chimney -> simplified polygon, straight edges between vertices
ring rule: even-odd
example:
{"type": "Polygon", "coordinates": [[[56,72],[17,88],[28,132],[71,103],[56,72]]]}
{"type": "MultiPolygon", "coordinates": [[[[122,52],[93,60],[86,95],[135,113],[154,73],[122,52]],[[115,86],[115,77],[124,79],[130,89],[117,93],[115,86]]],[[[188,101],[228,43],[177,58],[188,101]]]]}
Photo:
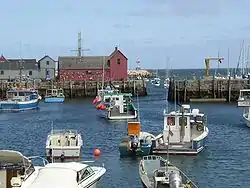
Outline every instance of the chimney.
{"type": "Polygon", "coordinates": [[[118,49],[118,46],[115,46],[115,51],[119,50],[118,49]]]}

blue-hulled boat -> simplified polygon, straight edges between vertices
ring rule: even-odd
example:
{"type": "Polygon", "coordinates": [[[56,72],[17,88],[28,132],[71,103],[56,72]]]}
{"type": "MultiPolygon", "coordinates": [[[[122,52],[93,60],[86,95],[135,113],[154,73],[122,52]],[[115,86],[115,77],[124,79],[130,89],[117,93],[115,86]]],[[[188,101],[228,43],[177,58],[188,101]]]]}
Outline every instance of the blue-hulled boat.
{"type": "Polygon", "coordinates": [[[47,103],[63,103],[65,99],[65,98],[64,94],[63,89],[47,89],[46,92],[45,98],[44,102],[47,103]]]}
{"type": "Polygon", "coordinates": [[[39,100],[39,96],[37,91],[36,90],[22,89],[15,89],[11,90],[8,90],[6,94],[6,98],[8,99],[0,101],[0,111],[20,111],[25,110],[34,109],[38,108],[39,100]]]}

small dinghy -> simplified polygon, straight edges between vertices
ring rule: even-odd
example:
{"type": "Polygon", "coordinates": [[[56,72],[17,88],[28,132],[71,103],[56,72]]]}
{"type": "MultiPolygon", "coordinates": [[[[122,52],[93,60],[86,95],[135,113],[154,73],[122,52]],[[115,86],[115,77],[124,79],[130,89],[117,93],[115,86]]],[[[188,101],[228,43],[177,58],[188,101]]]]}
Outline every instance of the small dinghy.
{"type": "Polygon", "coordinates": [[[168,160],[163,159],[162,157],[153,155],[148,155],[150,156],[144,156],[139,165],[139,173],[141,180],[143,184],[146,188],[198,188],[182,171],[175,166],[171,164],[168,160]]]}

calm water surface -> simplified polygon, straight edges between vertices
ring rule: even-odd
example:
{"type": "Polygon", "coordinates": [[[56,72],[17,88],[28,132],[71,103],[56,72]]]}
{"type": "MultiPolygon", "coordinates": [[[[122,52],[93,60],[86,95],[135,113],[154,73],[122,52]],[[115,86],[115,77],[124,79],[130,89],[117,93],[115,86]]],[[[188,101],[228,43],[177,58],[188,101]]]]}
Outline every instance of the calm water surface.
{"type": "MultiPolygon", "coordinates": [[[[68,128],[77,129],[84,136],[83,160],[93,160],[93,150],[97,147],[101,149],[101,157],[95,160],[100,164],[104,162],[107,172],[101,182],[99,187],[104,188],[137,188],[142,187],[139,177],[138,170],[138,164],[140,159],[120,158],[118,147],[120,141],[127,131],[126,122],[122,121],[110,122],[99,118],[97,112],[91,103],[92,99],[84,100],[71,100],[67,101],[63,104],[45,104],[42,102],[39,110],[16,113],[0,113],[0,135],[1,139],[0,146],[1,149],[11,149],[18,150],[28,156],[33,155],[44,155],[46,138],[48,133],[51,129],[51,123],[53,120],[55,129],[68,128]]],[[[185,172],[202,188],[208,188],[212,187],[221,188],[250,187],[250,154],[249,150],[250,146],[250,129],[245,126],[241,117],[242,109],[236,107],[236,105],[220,104],[193,104],[193,107],[197,107],[208,115],[210,134],[208,140],[208,146],[205,151],[196,157],[184,156],[170,156],[171,161],[185,172]]],[[[165,92],[163,88],[149,88],[149,96],[139,98],[141,122],[142,121],[142,130],[156,134],[160,133],[163,127],[163,109],[166,107],[165,92]]]]}

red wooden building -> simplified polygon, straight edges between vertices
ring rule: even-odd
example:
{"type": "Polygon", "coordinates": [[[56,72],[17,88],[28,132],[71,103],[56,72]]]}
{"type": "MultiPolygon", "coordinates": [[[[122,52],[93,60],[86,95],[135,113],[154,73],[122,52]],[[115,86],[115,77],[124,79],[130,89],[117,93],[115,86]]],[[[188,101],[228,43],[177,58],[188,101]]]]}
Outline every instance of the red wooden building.
{"type": "Polygon", "coordinates": [[[81,56],[83,57],[75,56],[59,56],[58,61],[59,68],[58,69],[59,80],[86,80],[101,81],[103,76],[103,65],[104,67],[104,74],[105,80],[127,80],[128,76],[127,72],[128,66],[128,60],[126,56],[116,47],[114,51],[110,56],[81,56]]]}

